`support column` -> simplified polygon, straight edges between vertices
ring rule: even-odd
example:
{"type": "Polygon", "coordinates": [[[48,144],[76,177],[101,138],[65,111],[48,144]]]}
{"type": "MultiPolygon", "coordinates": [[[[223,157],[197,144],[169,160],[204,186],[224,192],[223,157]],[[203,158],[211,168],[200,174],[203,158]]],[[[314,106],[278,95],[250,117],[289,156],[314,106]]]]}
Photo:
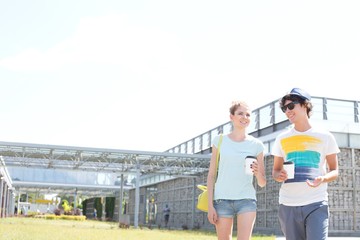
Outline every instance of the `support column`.
{"type": "Polygon", "coordinates": [[[3,215],[4,217],[8,217],[8,213],[9,197],[9,190],[8,186],[5,186],[4,204],[3,211],[4,211],[3,215]]]}
{"type": "Polygon", "coordinates": [[[7,207],[6,210],[7,208],[6,213],[7,213],[6,216],[9,217],[13,215],[12,203],[13,199],[13,193],[12,189],[8,189],[7,207]]]}
{"type": "Polygon", "coordinates": [[[193,198],[192,199],[192,208],[191,223],[191,229],[194,229],[195,217],[195,206],[196,208],[195,204],[196,184],[196,180],[195,178],[191,178],[193,179],[193,190],[192,194],[193,198]]]}
{"type": "Polygon", "coordinates": [[[1,177],[0,180],[0,218],[4,217],[3,216],[3,207],[4,191],[4,187],[3,189],[4,181],[4,177],[1,177]]]}
{"type": "Polygon", "coordinates": [[[18,216],[21,211],[20,206],[20,199],[21,193],[19,188],[18,197],[17,210],[17,214],[18,216]]]}
{"type": "Polygon", "coordinates": [[[102,209],[102,218],[101,216],[102,221],[105,221],[106,219],[106,197],[101,197],[102,209]]]}
{"type": "Polygon", "coordinates": [[[134,221],[134,227],[137,228],[138,228],[139,217],[139,213],[140,197],[140,168],[138,164],[136,171],[136,180],[135,197],[135,204],[134,221]]]}
{"type": "Polygon", "coordinates": [[[120,223],[121,216],[123,213],[123,194],[124,180],[124,176],[125,175],[121,174],[120,179],[120,193],[119,200],[120,198],[119,203],[119,221],[120,223]]]}

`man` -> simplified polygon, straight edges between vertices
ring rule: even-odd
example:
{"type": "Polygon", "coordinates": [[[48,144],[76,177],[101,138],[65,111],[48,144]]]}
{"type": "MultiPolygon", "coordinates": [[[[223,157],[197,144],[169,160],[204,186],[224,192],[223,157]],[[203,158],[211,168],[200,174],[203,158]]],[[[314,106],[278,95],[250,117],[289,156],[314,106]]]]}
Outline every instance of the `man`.
{"type": "Polygon", "coordinates": [[[163,210],[165,223],[165,226],[167,229],[169,220],[170,214],[170,209],[167,203],[165,207],[163,210]]]}
{"type": "Polygon", "coordinates": [[[272,151],[274,157],[273,172],[273,178],[277,181],[282,183],[279,194],[279,218],[281,229],[287,240],[316,240],[327,239],[328,232],[329,218],[327,183],[335,180],[338,176],[338,162],[337,155],[340,151],[334,137],[330,132],[312,127],[309,120],[312,110],[311,96],[304,89],[293,88],[290,92],[280,99],[279,103],[282,110],[293,126],[277,136],[272,151]],[[294,162],[295,170],[294,179],[289,179],[286,171],[283,167],[284,162],[290,162],[294,162]]]}

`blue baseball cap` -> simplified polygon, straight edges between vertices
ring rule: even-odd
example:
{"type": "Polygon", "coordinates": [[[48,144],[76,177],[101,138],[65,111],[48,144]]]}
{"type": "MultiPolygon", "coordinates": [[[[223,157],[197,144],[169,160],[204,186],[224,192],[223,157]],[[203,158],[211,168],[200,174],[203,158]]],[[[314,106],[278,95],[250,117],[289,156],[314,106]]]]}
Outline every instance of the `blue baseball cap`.
{"type": "Polygon", "coordinates": [[[303,99],[306,100],[311,101],[311,97],[309,93],[308,94],[305,90],[298,88],[293,88],[288,95],[294,95],[298,96],[303,99]]]}

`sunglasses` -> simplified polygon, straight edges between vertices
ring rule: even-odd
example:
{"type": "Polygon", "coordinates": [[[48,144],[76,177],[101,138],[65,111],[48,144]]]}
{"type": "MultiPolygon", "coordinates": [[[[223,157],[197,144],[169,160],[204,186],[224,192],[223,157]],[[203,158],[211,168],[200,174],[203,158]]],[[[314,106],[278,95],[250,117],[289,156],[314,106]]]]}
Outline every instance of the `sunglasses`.
{"type": "Polygon", "coordinates": [[[295,105],[295,104],[299,104],[299,103],[298,101],[294,101],[292,102],[291,102],[287,104],[282,107],[281,106],[281,110],[285,113],[287,109],[292,110],[294,109],[295,105]]]}

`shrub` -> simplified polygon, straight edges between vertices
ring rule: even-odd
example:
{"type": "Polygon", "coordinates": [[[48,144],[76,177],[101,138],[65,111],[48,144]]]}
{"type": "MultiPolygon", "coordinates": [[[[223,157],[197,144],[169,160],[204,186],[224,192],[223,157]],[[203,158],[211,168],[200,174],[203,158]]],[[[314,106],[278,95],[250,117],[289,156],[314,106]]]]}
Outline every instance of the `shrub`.
{"type": "Polygon", "coordinates": [[[58,208],[57,207],[54,211],[54,213],[56,216],[60,216],[61,214],[61,210],[58,208]]]}
{"type": "Polygon", "coordinates": [[[64,214],[67,215],[73,215],[71,212],[73,208],[70,206],[68,201],[67,200],[63,200],[62,206],[64,209],[64,214]]]}

